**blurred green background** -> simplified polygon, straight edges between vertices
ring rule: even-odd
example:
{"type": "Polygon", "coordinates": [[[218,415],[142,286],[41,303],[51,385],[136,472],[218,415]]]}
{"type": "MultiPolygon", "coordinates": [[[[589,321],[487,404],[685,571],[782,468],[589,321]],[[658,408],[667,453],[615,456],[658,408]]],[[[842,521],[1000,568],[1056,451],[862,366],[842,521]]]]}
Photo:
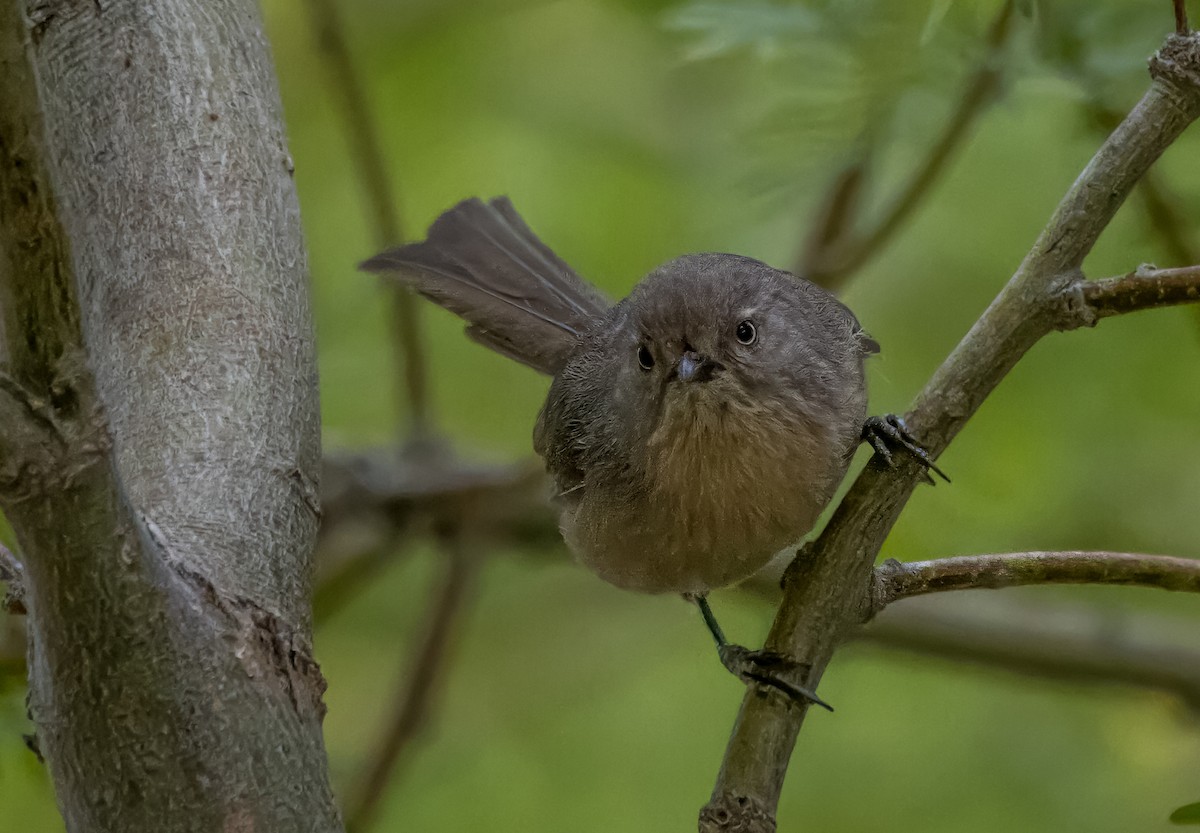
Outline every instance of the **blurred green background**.
{"type": "MultiPolygon", "coordinates": [[[[439,212],[466,196],[509,195],[533,228],[579,271],[619,297],[648,269],[684,251],[741,252],[787,268],[794,263],[821,193],[866,142],[875,147],[866,223],[927,150],[982,52],[981,40],[998,2],[681,3],[628,0],[347,0],[338,4],[383,137],[408,236],[417,237],[439,212]]],[[[696,612],[678,600],[622,594],[571,565],[565,553],[551,560],[491,552],[426,731],[395,777],[375,830],[687,831],[711,789],[743,689],[720,668],[696,612]]],[[[1160,831],[1173,807],[1200,799],[1200,724],[1175,698],[1142,690],[1053,683],[921,656],[853,645],[837,656],[820,687],[837,714],[814,713],[804,726],[780,810],[780,829],[939,831],[1160,831]]],[[[1200,317],[1180,308],[1105,321],[1098,329],[1048,337],[1015,370],[941,460],[955,483],[918,491],[882,554],[902,559],[1033,549],[1104,549],[1200,556],[1200,317]]],[[[873,411],[901,411],[1017,266],[1056,203],[1097,147],[1096,108],[1127,111],[1146,84],[1145,61],[1174,23],[1164,2],[1023,4],[1001,62],[1002,91],[902,233],[852,279],[842,296],[885,349],[871,369],[873,411]]],[[[264,13],[280,77],[311,258],[327,449],[347,449],[395,441],[403,429],[385,291],[353,265],[374,251],[370,222],[304,2],[267,0],[264,13]]],[[[317,633],[317,653],[329,682],[326,734],[336,789],[352,784],[397,694],[411,636],[429,599],[437,552],[417,546],[317,633]]],[[[530,458],[530,430],[547,381],[467,341],[450,315],[426,308],[435,418],[463,455],[490,462],[530,458]]],[[[44,770],[23,747],[23,690],[10,680],[0,706],[0,829],[61,831],[44,770]]],[[[1137,589],[1045,588],[1018,594],[1036,604],[1089,603],[1107,616],[1117,640],[1123,623],[1152,615],[1200,645],[1197,599],[1137,589]]],[[[1096,278],[1125,272],[1146,261],[1181,266],[1136,197],[1121,213],[1086,266],[1096,278]]],[[[1194,128],[1155,169],[1195,247],[1200,245],[1200,136],[1194,128]]],[[[768,606],[728,591],[714,599],[734,639],[756,645],[771,621],[768,606]]]]}

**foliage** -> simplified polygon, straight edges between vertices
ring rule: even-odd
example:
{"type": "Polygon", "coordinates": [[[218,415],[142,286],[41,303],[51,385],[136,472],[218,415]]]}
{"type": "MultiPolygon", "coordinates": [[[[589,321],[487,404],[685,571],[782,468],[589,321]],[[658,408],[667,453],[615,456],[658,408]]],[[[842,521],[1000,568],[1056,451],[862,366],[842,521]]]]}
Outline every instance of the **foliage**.
{"type": "MultiPolygon", "coordinates": [[[[414,237],[443,208],[464,196],[509,193],[537,231],[569,261],[618,296],[650,267],[682,251],[718,248],[790,264],[826,178],[867,140],[884,148],[875,200],[909,169],[949,110],[999,2],[696,3],[679,6],[598,0],[393,3],[357,0],[343,3],[414,237]]],[[[495,552],[429,740],[400,776],[379,829],[686,830],[708,793],[741,690],[718,668],[696,614],[678,601],[620,594],[570,566],[495,552]]],[[[1147,830],[1192,790],[1200,762],[1200,729],[1177,704],[1143,692],[1049,685],[920,657],[853,649],[831,669],[820,689],[839,710],[806,726],[782,812],[820,830],[876,829],[930,831],[1147,830]]],[[[1198,554],[1196,414],[1200,412],[1197,322],[1187,310],[1107,321],[1097,332],[1050,339],[1022,364],[943,461],[955,484],[919,493],[883,553],[898,558],[1059,547],[1198,554]]],[[[1144,60],[1171,25],[1169,3],[1099,4],[1072,1],[1026,3],[1005,61],[1006,91],[913,223],[850,285],[845,298],[885,349],[872,371],[874,409],[899,410],[1010,274],[1051,207],[1100,139],[1084,115],[1088,101],[1127,109],[1145,83],[1144,60]]],[[[285,101],[311,253],[328,447],[358,446],[393,438],[398,422],[384,293],[352,265],[372,250],[367,225],[309,32],[290,3],[265,3],[285,101]]],[[[393,692],[408,634],[418,623],[434,555],[424,549],[408,555],[356,604],[318,633],[317,651],[331,684],[326,726],[335,780],[351,780],[393,692]]],[[[456,322],[429,311],[437,417],[465,452],[498,460],[524,456],[545,381],[465,341],[456,322]]],[[[60,830],[42,773],[21,742],[21,692],[7,691],[0,712],[0,800],[13,829],[60,830]]],[[[1130,590],[1045,589],[1018,595],[1029,602],[1093,602],[1117,635],[1124,619],[1152,612],[1192,629],[1200,623],[1195,601],[1130,590]]],[[[1095,276],[1121,273],[1146,260],[1172,266],[1134,201],[1087,264],[1095,276]]],[[[1164,157],[1160,167],[1186,217],[1200,216],[1195,134],[1164,157]]],[[[765,609],[728,594],[716,600],[736,637],[754,643],[768,624],[765,609]]]]}

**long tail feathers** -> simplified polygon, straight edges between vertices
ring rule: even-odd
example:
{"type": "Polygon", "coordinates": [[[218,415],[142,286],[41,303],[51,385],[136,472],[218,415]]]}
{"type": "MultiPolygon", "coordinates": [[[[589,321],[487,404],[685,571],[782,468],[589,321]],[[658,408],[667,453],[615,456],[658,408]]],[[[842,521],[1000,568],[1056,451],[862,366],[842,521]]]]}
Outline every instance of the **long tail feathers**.
{"type": "Polygon", "coordinates": [[[486,203],[476,198],[464,201],[441,215],[430,228],[425,241],[388,250],[360,264],[364,271],[383,273],[410,286],[428,298],[465,319],[470,337],[501,353],[545,373],[554,375],[562,366],[582,333],[606,314],[612,304],[567,265],[529,229],[507,198],[501,197],[486,203]]]}

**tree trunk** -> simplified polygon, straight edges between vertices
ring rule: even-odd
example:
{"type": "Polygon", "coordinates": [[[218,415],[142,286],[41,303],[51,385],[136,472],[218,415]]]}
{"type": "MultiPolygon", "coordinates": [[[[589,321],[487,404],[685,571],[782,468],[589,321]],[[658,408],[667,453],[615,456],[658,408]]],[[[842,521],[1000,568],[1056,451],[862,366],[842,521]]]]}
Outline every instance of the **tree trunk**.
{"type": "Polygon", "coordinates": [[[328,783],[321,731],[323,680],[311,652],[310,565],[318,518],[319,425],[315,359],[301,228],[272,63],[254,0],[0,0],[0,290],[6,370],[0,390],[0,497],[24,552],[30,639],[30,710],[69,831],[330,831],[342,829],[328,783]]]}

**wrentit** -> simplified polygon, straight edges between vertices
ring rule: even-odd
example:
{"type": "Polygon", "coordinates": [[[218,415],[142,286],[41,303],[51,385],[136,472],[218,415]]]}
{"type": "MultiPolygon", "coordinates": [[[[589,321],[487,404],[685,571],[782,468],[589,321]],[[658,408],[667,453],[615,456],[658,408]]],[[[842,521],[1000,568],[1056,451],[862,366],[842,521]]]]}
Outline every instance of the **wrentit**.
{"type": "Polygon", "coordinates": [[[845,474],[857,445],[865,437],[890,460],[885,440],[898,443],[933,467],[894,417],[867,420],[863,359],[879,350],[849,309],[822,288],[751,258],[721,253],[686,254],[650,272],[623,301],[612,304],[536,237],[506,198],[465,201],[439,216],[424,241],[386,251],[360,264],[362,269],[390,276],[465,319],[470,338],[554,378],[534,430],[534,446],[556,483],[563,538],[574,555],[601,578],[619,587],[642,592],[681,594],[698,604],[727,668],[744,678],[829,707],[795,680],[805,672],[776,657],[727,643],[706,600],[707,592],[745,579],[810,530],[845,474]]]}

